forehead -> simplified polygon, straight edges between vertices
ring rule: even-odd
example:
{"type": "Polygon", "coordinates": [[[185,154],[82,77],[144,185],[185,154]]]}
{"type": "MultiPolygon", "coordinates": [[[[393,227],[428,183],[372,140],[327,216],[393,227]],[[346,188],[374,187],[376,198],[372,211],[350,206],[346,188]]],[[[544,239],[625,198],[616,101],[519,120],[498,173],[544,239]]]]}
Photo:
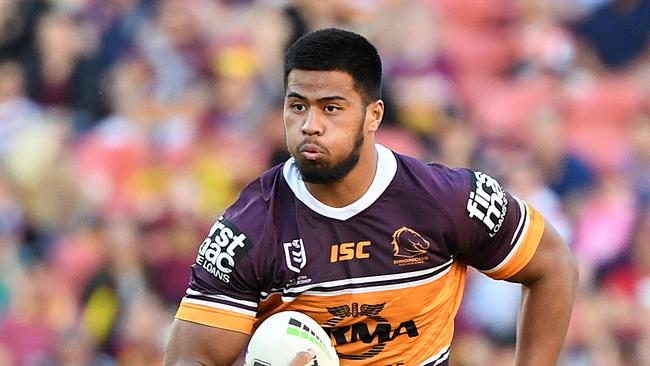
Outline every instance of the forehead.
{"type": "Polygon", "coordinates": [[[287,79],[286,95],[293,92],[299,94],[307,98],[320,98],[337,95],[351,99],[361,99],[361,97],[355,88],[354,80],[351,75],[346,72],[340,71],[316,71],[295,69],[289,72],[287,79]]]}

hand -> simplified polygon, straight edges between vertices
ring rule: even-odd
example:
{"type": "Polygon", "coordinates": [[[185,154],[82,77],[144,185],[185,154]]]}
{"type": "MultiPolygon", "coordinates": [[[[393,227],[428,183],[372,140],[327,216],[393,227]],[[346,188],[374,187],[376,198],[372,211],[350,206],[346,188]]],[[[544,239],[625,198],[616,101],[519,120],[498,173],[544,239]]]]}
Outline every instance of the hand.
{"type": "Polygon", "coordinates": [[[315,356],[315,351],[311,350],[300,352],[288,366],[304,366],[308,364],[315,356]]]}

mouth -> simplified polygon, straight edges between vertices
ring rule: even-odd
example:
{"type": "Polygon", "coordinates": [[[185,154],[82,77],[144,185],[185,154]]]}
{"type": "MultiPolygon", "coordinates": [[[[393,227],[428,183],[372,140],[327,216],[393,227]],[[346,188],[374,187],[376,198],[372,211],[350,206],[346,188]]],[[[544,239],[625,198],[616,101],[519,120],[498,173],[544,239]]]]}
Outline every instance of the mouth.
{"type": "Polygon", "coordinates": [[[312,143],[303,143],[298,147],[298,151],[305,159],[309,160],[314,161],[320,158],[325,155],[324,149],[317,145],[312,143]]]}

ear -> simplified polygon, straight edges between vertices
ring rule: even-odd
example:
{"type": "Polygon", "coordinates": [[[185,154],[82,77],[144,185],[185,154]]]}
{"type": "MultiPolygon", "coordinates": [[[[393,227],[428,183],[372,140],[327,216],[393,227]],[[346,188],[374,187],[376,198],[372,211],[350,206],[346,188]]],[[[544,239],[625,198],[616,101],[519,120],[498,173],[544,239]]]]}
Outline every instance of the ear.
{"type": "Polygon", "coordinates": [[[372,102],[366,107],[366,114],[367,132],[376,132],[380,125],[383,117],[384,111],[384,102],[380,99],[372,102]]]}

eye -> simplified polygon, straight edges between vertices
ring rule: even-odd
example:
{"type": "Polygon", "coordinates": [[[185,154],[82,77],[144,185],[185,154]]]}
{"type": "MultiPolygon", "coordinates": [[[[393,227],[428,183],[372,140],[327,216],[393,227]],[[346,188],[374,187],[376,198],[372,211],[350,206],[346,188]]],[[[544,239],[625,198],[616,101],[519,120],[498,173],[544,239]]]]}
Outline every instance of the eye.
{"type": "Polygon", "coordinates": [[[328,105],[324,107],[325,111],[329,113],[333,113],[337,111],[342,109],[342,108],[336,105],[328,105]]]}
{"type": "Polygon", "coordinates": [[[306,110],[306,106],[304,104],[300,103],[292,103],[290,106],[291,109],[295,112],[302,112],[306,110]]]}

